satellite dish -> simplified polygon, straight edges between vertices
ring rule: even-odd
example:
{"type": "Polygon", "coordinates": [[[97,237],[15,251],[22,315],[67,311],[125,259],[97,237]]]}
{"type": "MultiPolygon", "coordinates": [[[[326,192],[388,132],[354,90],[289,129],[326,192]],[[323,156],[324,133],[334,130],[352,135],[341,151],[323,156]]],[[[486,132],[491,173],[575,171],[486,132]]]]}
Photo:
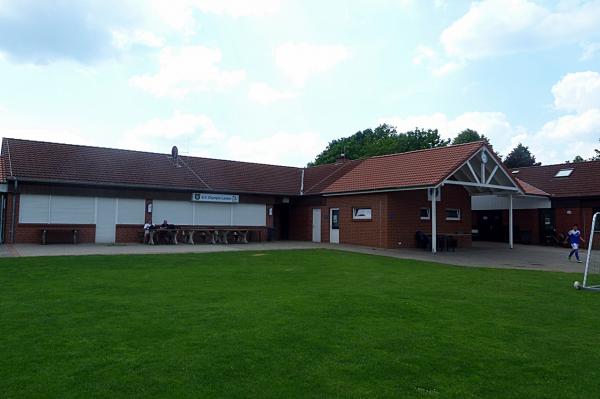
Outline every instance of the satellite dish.
{"type": "Polygon", "coordinates": [[[178,150],[177,146],[173,146],[171,151],[172,157],[173,159],[177,159],[178,157],[178,150]]]}
{"type": "Polygon", "coordinates": [[[482,163],[487,163],[488,159],[486,152],[484,151],[481,156],[482,163]]]}

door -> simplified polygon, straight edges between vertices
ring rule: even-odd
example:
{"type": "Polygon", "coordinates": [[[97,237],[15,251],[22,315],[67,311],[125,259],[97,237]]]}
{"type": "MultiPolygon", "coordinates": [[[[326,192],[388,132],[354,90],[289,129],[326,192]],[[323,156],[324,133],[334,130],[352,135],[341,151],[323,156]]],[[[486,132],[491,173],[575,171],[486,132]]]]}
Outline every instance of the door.
{"type": "Polygon", "coordinates": [[[320,243],[321,241],[321,209],[315,207],[312,211],[312,242],[320,243]]]}
{"type": "Polygon", "coordinates": [[[544,245],[553,245],[560,244],[557,239],[556,235],[555,224],[555,218],[554,209],[539,209],[540,217],[540,242],[544,245]]]}
{"type": "Polygon", "coordinates": [[[95,243],[115,243],[116,225],[116,198],[102,198],[97,198],[96,215],[96,236],[95,243]]]}
{"type": "Polygon", "coordinates": [[[478,221],[479,239],[483,241],[495,241],[500,242],[505,241],[505,237],[501,210],[491,210],[489,211],[477,211],[478,215],[478,221]]]}
{"type": "Polygon", "coordinates": [[[339,231],[340,227],[339,212],[339,208],[331,208],[330,211],[330,243],[333,243],[338,244],[339,242],[339,231]]]}

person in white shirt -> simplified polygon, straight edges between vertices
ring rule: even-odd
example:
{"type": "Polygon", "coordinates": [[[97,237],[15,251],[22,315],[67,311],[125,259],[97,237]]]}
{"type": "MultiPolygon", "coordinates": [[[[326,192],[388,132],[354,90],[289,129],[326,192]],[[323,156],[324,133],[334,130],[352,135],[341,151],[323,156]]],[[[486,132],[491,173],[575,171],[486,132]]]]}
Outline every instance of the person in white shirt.
{"type": "Polygon", "coordinates": [[[147,243],[149,235],[150,235],[150,229],[151,225],[147,220],[146,223],[144,225],[144,240],[143,242],[144,244],[147,243]]]}

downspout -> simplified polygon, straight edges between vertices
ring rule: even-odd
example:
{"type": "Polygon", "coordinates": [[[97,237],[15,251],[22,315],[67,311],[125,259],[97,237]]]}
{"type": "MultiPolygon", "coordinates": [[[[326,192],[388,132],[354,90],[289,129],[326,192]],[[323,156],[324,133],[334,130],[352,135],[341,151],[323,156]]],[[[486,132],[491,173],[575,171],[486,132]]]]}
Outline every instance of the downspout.
{"type": "Polygon", "coordinates": [[[14,189],[12,201],[12,206],[11,227],[11,243],[15,244],[14,243],[15,237],[15,227],[16,207],[16,195],[18,187],[18,184],[16,178],[14,181],[14,189]]]}

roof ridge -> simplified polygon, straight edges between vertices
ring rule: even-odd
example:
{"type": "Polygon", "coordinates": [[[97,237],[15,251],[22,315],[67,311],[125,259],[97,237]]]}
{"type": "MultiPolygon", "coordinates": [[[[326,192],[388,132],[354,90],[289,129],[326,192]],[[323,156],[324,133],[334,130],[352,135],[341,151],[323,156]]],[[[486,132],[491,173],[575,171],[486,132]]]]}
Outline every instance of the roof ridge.
{"type": "MultiPolygon", "coordinates": [[[[339,167],[337,168],[332,172],[314,184],[309,188],[304,191],[306,192],[310,192],[313,188],[317,186],[321,183],[325,181],[330,177],[343,168],[346,163],[341,163],[339,167]]],[[[340,178],[342,177],[344,176],[340,176],[340,178]]]]}
{"type": "Polygon", "coordinates": [[[395,156],[420,152],[440,150],[465,146],[473,145],[475,144],[486,145],[486,142],[483,140],[476,141],[465,143],[449,145],[422,149],[414,150],[403,152],[396,152],[398,153],[380,155],[368,157],[359,160],[365,160],[375,158],[379,158],[395,156]]]}
{"type": "Polygon", "coordinates": [[[358,159],[346,159],[345,161],[341,162],[328,163],[310,166],[309,166],[304,169],[314,169],[329,166],[341,164],[344,164],[352,162],[359,162],[364,160],[368,158],[360,158],[358,159]]]}
{"type": "MultiPolygon", "coordinates": [[[[5,137],[4,139],[8,142],[12,140],[13,141],[58,145],[72,147],[79,147],[95,149],[100,149],[118,151],[146,154],[161,155],[171,155],[167,153],[147,151],[127,149],[111,147],[80,144],[73,144],[57,142],[24,139],[5,137]]],[[[180,155],[180,158],[185,157],[195,159],[199,159],[229,162],[241,164],[247,164],[271,166],[300,170],[302,169],[301,167],[282,165],[253,162],[232,160],[217,158],[202,157],[198,156],[180,155]]]]}
{"type": "Polygon", "coordinates": [[[588,164],[598,162],[600,162],[600,160],[585,160],[581,162],[567,162],[559,163],[544,165],[536,165],[510,168],[510,170],[519,170],[533,168],[558,167],[556,166],[571,166],[575,165],[588,164]]]}

